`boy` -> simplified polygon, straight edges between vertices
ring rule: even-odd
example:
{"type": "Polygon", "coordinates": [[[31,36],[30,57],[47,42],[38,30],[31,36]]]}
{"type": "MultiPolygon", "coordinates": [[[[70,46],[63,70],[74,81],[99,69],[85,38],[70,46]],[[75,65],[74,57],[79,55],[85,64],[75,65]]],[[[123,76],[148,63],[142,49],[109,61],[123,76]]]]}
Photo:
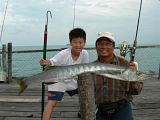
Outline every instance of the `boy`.
{"type": "MultiPolygon", "coordinates": [[[[51,66],[57,65],[55,66],[64,65],[71,65],[76,64],[87,63],[89,62],[89,58],[88,53],[87,51],[83,49],[85,45],[86,41],[86,34],[84,30],[80,28],[74,28],[74,29],[70,31],[69,35],[70,43],[70,47],[61,51],[52,58],[48,60],[41,59],[40,61],[40,65],[51,66]]],[[[66,91],[69,91],[70,96],[76,94],[71,92],[74,91],[77,89],[77,80],[73,79],[68,79],[70,80],[65,80],[58,82],[54,84],[48,85],[48,102],[44,110],[43,115],[43,120],[48,120],[51,118],[51,114],[54,109],[59,101],[61,101],[64,95],[65,90],[66,91]]]]}

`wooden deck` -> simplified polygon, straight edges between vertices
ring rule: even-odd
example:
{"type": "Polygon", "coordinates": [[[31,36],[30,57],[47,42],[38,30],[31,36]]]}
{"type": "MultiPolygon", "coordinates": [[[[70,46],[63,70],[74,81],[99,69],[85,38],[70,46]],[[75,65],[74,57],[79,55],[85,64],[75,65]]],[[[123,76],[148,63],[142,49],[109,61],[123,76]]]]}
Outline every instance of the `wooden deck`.
{"type": "MultiPolygon", "coordinates": [[[[35,84],[29,87],[23,94],[19,96],[17,95],[18,91],[18,86],[12,83],[11,84],[1,83],[0,84],[0,120],[40,120],[41,118],[41,85],[37,84],[35,84]]],[[[144,86],[141,95],[135,96],[134,97],[134,101],[133,101],[135,105],[133,107],[134,119],[137,120],[160,120],[160,80],[154,78],[153,80],[148,80],[144,81],[144,86]]],[[[80,120],[77,116],[77,112],[79,111],[79,107],[78,96],[69,97],[66,93],[63,101],[59,103],[53,114],[53,116],[52,120],[80,120]]],[[[47,101],[47,96],[46,94],[45,101],[46,103],[47,101]]],[[[47,85],[46,87],[46,93],[47,91],[47,85]]]]}

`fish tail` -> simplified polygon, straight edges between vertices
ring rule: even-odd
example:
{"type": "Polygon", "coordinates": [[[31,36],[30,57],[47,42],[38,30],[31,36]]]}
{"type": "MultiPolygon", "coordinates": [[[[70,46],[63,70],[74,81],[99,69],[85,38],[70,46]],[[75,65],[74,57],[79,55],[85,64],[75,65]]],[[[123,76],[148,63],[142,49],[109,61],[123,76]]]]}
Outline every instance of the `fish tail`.
{"type": "Polygon", "coordinates": [[[25,82],[21,79],[17,79],[16,82],[20,87],[20,89],[18,93],[19,95],[24,92],[24,90],[28,87],[25,82]]]}

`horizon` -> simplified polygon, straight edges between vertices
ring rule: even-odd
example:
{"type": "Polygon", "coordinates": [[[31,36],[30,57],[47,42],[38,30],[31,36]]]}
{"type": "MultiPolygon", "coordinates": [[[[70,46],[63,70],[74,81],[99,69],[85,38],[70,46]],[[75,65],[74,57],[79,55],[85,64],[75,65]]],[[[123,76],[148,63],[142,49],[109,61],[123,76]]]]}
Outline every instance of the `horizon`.
{"type": "MultiPolygon", "coordinates": [[[[67,48],[71,46],[67,44],[68,45],[47,45],[47,49],[53,49],[55,48],[51,48],[53,47],[57,47],[54,49],[56,49],[59,48],[63,47],[67,48]]],[[[43,49],[43,45],[14,45],[12,44],[13,49],[15,47],[42,47],[43,49]]],[[[153,47],[155,46],[156,47],[160,47],[160,44],[143,44],[139,45],[138,43],[137,47],[144,47],[142,46],[146,47],[144,46],[148,47],[146,46],[150,47],[154,46],[153,47]]],[[[95,45],[90,45],[92,44],[88,45],[90,44],[86,44],[84,48],[85,48],[95,47],[95,45]]],[[[116,44],[115,47],[119,47],[120,45],[121,44],[116,44]]],[[[127,44],[131,47],[132,47],[133,44],[127,44]]],[[[7,47],[7,44],[3,44],[6,45],[7,47]]],[[[2,48],[1,45],[0,48],[2,48]]]]}

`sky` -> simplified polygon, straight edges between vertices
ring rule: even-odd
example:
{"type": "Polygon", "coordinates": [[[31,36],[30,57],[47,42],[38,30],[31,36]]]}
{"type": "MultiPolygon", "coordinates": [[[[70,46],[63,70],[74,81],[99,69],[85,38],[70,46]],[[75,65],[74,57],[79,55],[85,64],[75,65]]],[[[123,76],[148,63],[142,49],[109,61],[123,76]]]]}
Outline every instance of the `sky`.
{"type": "MultiPolygon", "coordinates": [[[[52,19],[48,13],[48,29],[47,45],[64,45],[69,44],[69,40],[68,35],[70,30],[77,27],[81,27],[86,31],[87,35],[87,45],[94,45],[98,33],[103,32],[112,32],[115,36],[116,41],[116,45],[118,45],[124,41],[126,41],[132,45],[135,38],[138,16],[140,4],[140,0],[79,0],[0,0],[0,30],[2,31],[0,44],[6,44],[11,42],[13,46],[42,46],[44,37],[44,28],[47,23],[47,19],[46,15],[48,10],[52,12],[52,19]],[[8,1],[6,16],[5,13],[7,2],[8,1]],[[5,20],[3,25],[4,16],[5,16],[5,20]],[[75,21],[73,20],[75,15],[75,21]],[[3,29],[1,28],[4,24],[3,29]],[[75,4],[75,9],[73,8],[75,4]]],[[[139,26],[137,40],[139,45],[160,45],[160,0],[143,0],[141,13],[139,26]]]]}

